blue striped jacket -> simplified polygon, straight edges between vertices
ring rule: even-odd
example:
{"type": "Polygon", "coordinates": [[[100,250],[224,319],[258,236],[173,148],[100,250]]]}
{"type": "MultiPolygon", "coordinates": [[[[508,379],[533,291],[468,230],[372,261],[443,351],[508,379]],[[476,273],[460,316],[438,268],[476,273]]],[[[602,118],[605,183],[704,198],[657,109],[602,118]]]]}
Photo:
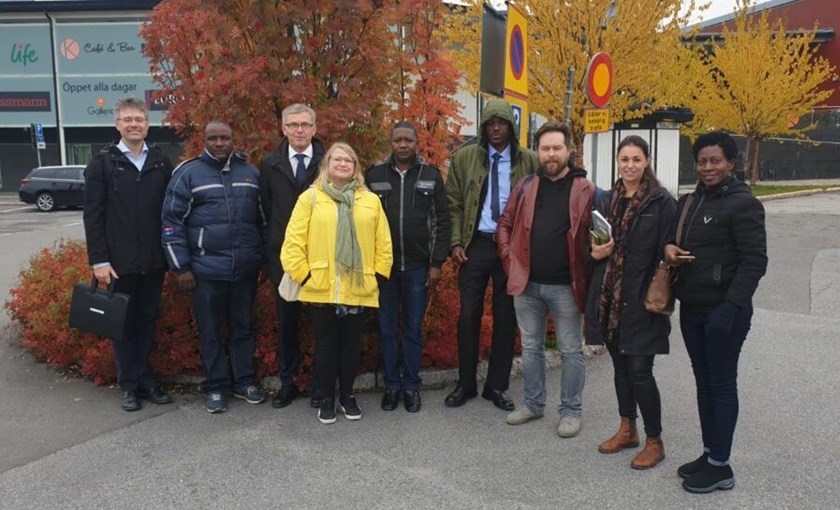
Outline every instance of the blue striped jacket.
{"type": "Polygon", "coordinates": [[[175,170],[168,186],[162,212],[162,244],[171,270],[180,273],[191,270],[195,277],[212,280],[237,281],[255,276],[262,262],[262,242],[268,226],[260,202],[258,169],[248,163],[244,156],[235,153],[225,162],[218,160],[205,151],[200,157],[184,162],[175,170]]]}

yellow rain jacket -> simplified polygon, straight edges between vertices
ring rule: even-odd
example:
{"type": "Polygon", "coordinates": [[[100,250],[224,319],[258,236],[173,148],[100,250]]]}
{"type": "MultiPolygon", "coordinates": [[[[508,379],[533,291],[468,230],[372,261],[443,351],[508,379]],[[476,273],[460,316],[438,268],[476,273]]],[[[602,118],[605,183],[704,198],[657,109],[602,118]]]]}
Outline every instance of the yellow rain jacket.
{"type": "Polygon", "coordinates": [[[378,308],[379,304],[376,272],[389,278],[393,259],[390,232],[385,214],[378,196],[365,189],[356,189],[353,211],[357,240],[361,251],[364,277],[362,286],[356,283],[356,279],[339,273],[335,256],[338,209],[337,204],[316,184],[300,195],[290,218],[280,254],[280,261],[284,271],[296,282],[301,282],[309,276],[299,295],[300,302],[337,304],[378,308]]]}

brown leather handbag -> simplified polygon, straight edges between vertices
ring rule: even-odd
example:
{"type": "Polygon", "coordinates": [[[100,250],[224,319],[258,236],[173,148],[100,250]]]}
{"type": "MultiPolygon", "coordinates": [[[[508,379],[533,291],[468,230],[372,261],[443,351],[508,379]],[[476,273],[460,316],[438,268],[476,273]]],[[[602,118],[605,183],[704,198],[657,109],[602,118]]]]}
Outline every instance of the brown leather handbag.
{"type": "MultiPolygon", "coordinates": [[[[672,266],[661,259],[656,268],[651,282],[647,291],[644,303],[645,309],[649,312],[666,315],[671,315],[674,310],[674,299],[672,287],[677,277],[677,267],[672,266]]],[[[689,209],[694,197],[693,195],[689,195],[684,204],[677,227],[676,238],[676,245],[680,244],[684,225],[687,215],[689,209]]]]}

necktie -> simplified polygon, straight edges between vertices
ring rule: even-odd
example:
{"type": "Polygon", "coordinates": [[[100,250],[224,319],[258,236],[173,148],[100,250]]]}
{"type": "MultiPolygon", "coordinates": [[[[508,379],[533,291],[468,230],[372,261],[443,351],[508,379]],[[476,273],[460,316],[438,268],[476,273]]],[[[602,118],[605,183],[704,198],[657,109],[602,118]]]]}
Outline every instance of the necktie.
{"type": "Polygon", "coordinates": [[[305,180],[306,173],[305,156],[304,154],[296,154],[294,158],[297,158],[298,162],[295,174],[295,182],[297,187],[300,188],[303,184],[305,180]]]}
{"type": "Polygon", "coordinates": [[[493,160],[491,168],[491,185],[492,189],[491,194],[491,217],[494,222],[498,222],[500,215],[499,186],[499,178],[498,174],[499,168],[499,161],[501,157],[501,154],[497,153],[492,156],[493,160]]]}

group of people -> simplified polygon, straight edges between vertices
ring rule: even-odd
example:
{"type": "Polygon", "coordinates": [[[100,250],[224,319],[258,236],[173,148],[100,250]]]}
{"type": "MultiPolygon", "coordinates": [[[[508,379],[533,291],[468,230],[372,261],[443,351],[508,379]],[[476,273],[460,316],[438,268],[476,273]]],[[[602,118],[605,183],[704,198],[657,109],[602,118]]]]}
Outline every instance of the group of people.
{"type": "Polygon", "coordinates": [[[655,177],[647,141],[635,135],[620,141],[616,158],[620,177],[611,190],[599,190],[572,161],[573,137],[567,125],[547,121],[536,133],[536,152],[519,146],[512,108],[501,98],[488,101],[482,111],[478,142],[454,151],[446,180],[419,154],[416,128],[406,122],[396,123],[390,132],[391,154],[365,171],[353,147],[337,141],[327,149],[316,138],[316,113],[306,105],[294,104],[282,111],[283,143],[256,168],[234,149],[232,127],[218,120],[204,126],[205,152],[175,169],[157,148],[144,142],[148,129],[148,111],[140,99],[126,98],[114,106],[120,141],[106,147],[87,167],[84,221],[90,261],[96,278],[131,296],[125,340],[113,343],[123,410],[137,410],[142,399],[161,405],[173,401],[154,381],[148,362],[166,267],[176,273],[179,286],[191,292],[200,339],[207,412],[225,412],[229,393],[255,405],[266,399],[256,380],[251,314],[260,270],[276,285],[288,278],[301,289],[295,301],[275,293],[281,387],[271,404],[280,409],[307,393],[321,423],[335,423],[337,412],[354,421],[362,416],[352,388],[360,359],[360,340],[368,310],[377,308],[385,387],[380,408],[392,412],[402,400],[407,412],[420,411],[422,328],[429,290],[441,277],[441,266],[449,256],[457,266],[460,309],[457,331],[458,381],[444,405],[457,408],[478,395],[477,368],[485,291],[492,278],[492,344],[482,396],[507,413],[506,423],[519,426],[544,415],[546,400],[545,348],[548,316],[552,317],[561,364],[558,435],[569,439],[581,431],[586,368],[582,342],[605,345],[612,359],[620,429],[598,447],[606,455],[639,446],[637,409],[644,421],[645,444],[630,466],[648,470],[664,459],[660,395],[653,373],[654,357],[669,352],[670,317],[645,308],[645,297],[656,267],[668,263],[679,275],[672,289],[680,303],[680,325],[695,377],[703,453],[677,470],[688,492],[709,492],[735,486],[729,458],[738,411],[737,364],[751,321],[753,295],[767,265],[764,211],[747,186],[731,177],[738,148],[730,135],[716,131],[700,136],[692,147],[699,181],[695,190],[676,201],[655,177]],[[301,361],[299,322],[305,302],[315,333],[314,375],[308,389],[295,384],[301,361]],[[517,326],[521,334],[524,397],[520,407],[507,395],[517,326]],[[602,244],[589,233],[594,209],[610,222],[612,237],[602,244]]]}

